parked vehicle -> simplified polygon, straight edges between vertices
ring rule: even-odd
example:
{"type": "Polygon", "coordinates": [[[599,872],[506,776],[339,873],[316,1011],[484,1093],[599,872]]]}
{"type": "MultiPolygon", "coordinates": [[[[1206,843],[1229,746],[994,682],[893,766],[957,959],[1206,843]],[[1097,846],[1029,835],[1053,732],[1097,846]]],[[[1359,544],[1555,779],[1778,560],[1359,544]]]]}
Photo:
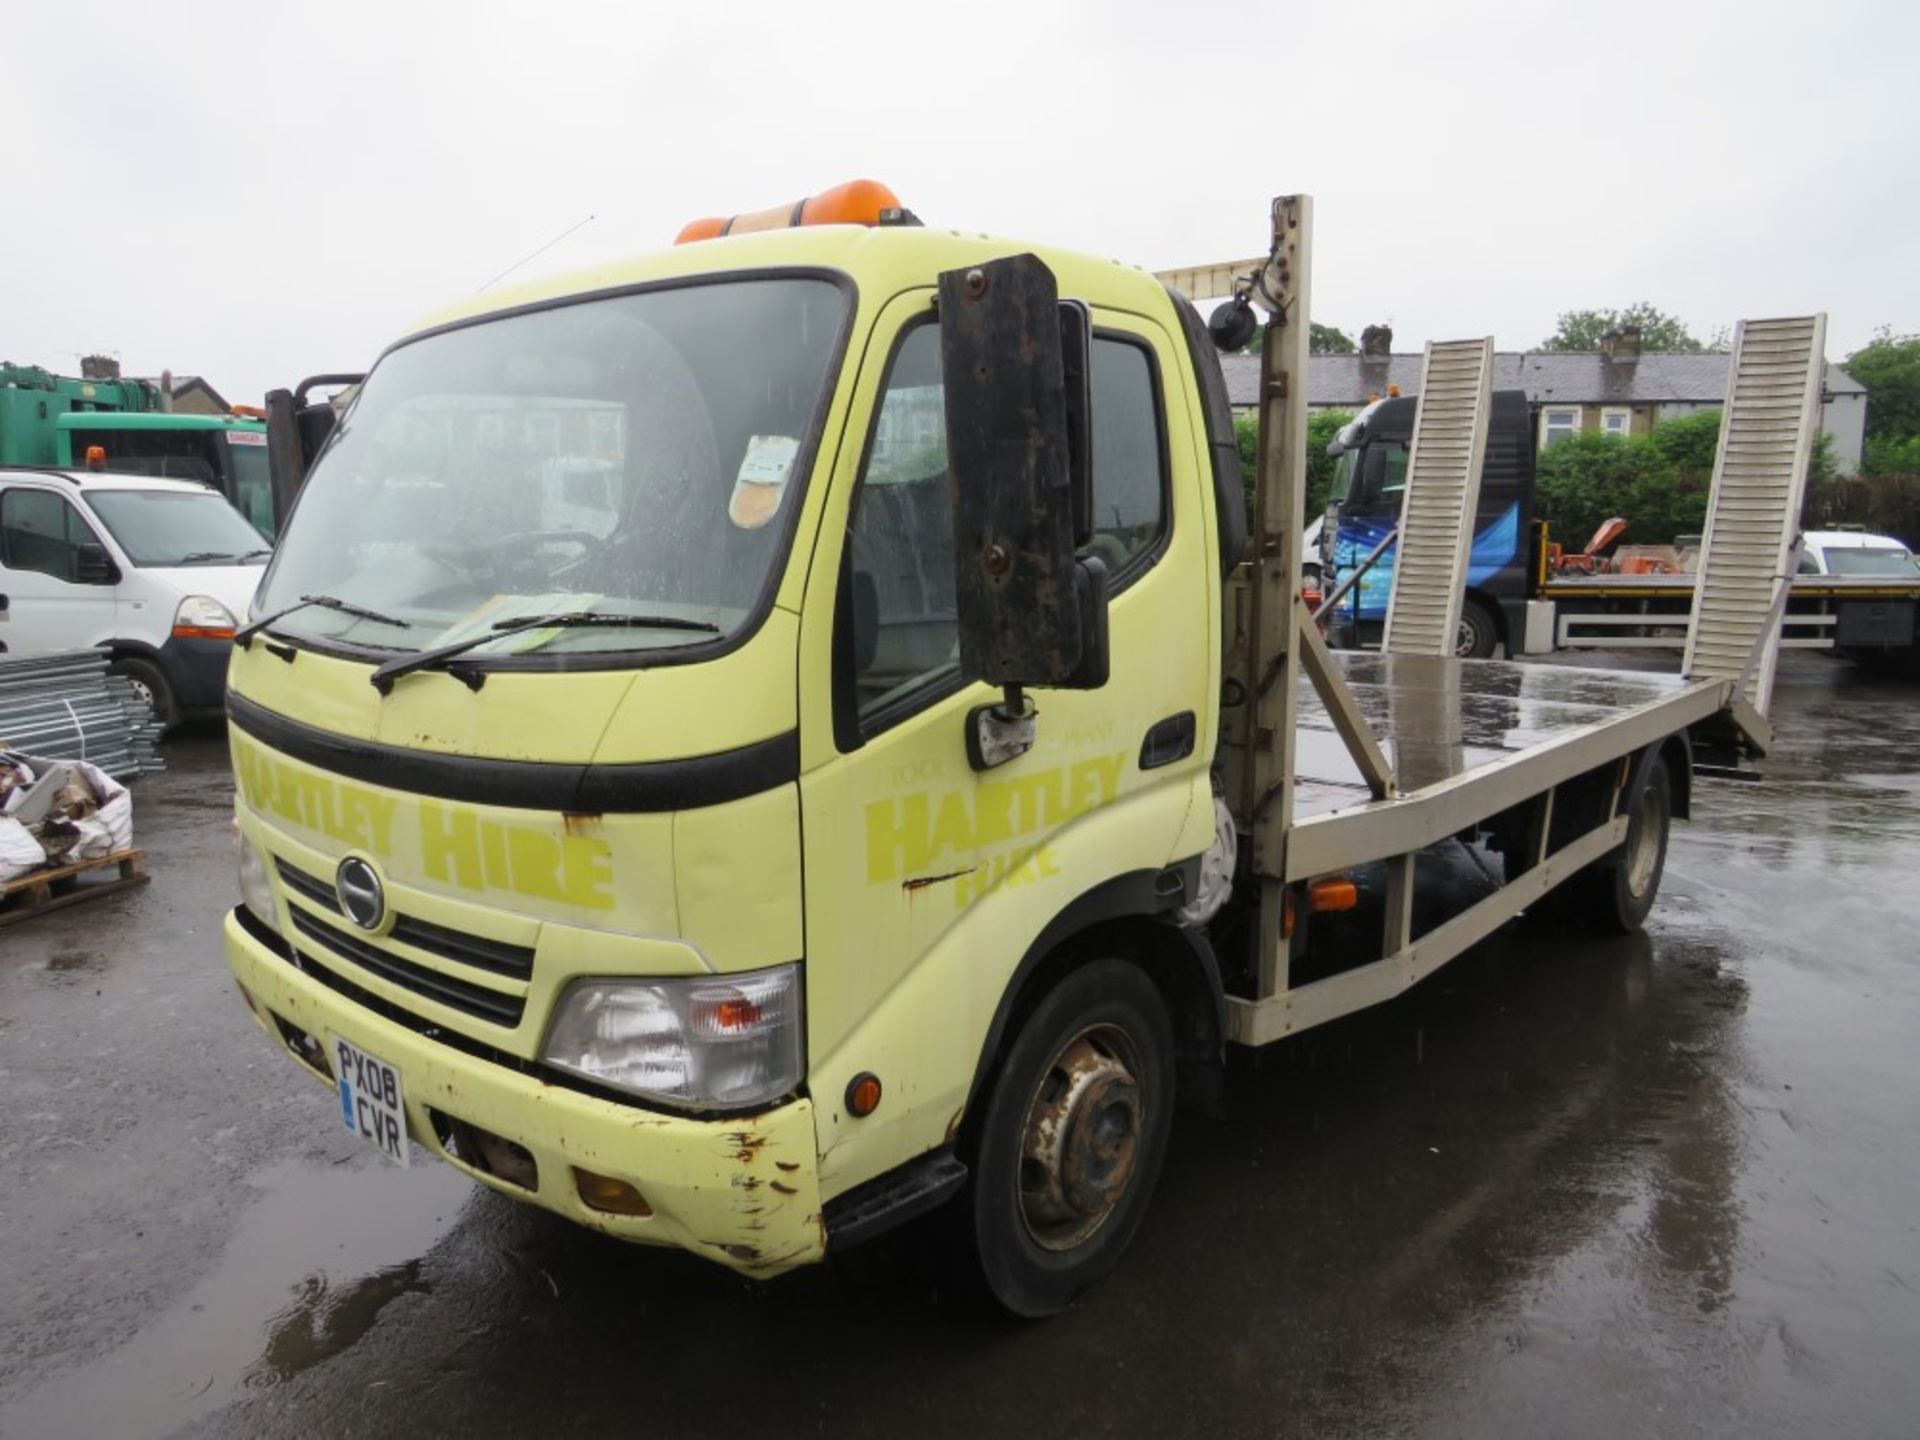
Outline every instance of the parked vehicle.
{"type": "MultiPolygon", "coordinates": [[[[1684,648],[1694,596],[1693,566],[1699,536],[1678,547],[1619,546],[1619,562],[1598,564],[1587,554],[1559,557],[1549,519],[1538,514],[1535,491],[1536,415],[1520,391],[1493,392],[1457,653],[1469,657],[1544,653],[1565,648],[1684,648]]],[[[1822,649],[1873,663],[1920,664],[1920,573],[1899,541],[1845,531],[1807,533],[1801,560],[1785,606],[1783,646],[1822,649]]],[[[1373,402],[1342,431],[1332,447],[1338,458],[1320,543],[1321,587],[1331,593],[1398,526],[1418,397],[1404,395],[1373,402]]],[[[1329,620],[1328,637],[1335,645],[1371,648],[1381,640],[1397,547],[1391,546],[1355,583],[1329,620]]],[[[1631,515],[1594,537],[1604,547],[1634,534],[1631,515]]],[[[1591,543],[1585,535],[1556,537],[1577,544],[1591,543]]]]}
{"type": "MultiPolygon", "coordinates": [[[[1485,658],[1520,632],[1531,587],[1531,541],[1534,517],[1533,418],[1524,391],[1493,392],[1458,646],[1462,657],[1485,658]]],[[[1330,449],[1338,458],[1319,540],[1324,586],[1329,591],[1399,525],[1418,400],[1395,396],[1372,402],[1343,429],[1330,449]]],[[[1391,547],[1361,578],[1333,620],[1332,634],[1338,643],[1354,646],[1377,644],[1384,625],[1394,569],[1395,549],[1391,547]]]]}
{"type": "Polygon", "coordinates": [[[1860,531],[1810,531],[1803,534],[1798,573],[1808,575],[1874,576],[1907,579],[1920,575],[1920,565],[1906,545],[1894,538],[1860,531]]]}
{"type": "Polygon", "coordinates": [[[1730,759],[1761,743],[1765,697],[1728,674],[1616,676],[1430,656],[1328,656],[1299,606],[1311,202],[1275,202],[1272,253],[1242,284],[1272,310],[1262,375],[1263,442],[1253,547],[1227,395],[1206,321],[1151,275],[1103,259],[923,227],[870,185],[743,220],[702,222],[688,246],[592,274],[469,299],[388,349],[311,465],[230,671],[241,900],[223,926],[226,955],[262,1031],[330,1091],[332,1113],[399,1165],[419,1146],[503,1193],[628,1241],[677,1246],[757,1277],[811,1263],[948,1202],[975,1275],[1014,1312],[1052,1314],[1114,1266],[1143,1220],[1179,1100],[1217,1098],[1227,1044],[1257,1047],[1394,996],[1563,882],[1572,914],[1615,931],[1639,925],[1657,894],[1670,816],[1688,811],[1692,733],[1730,759]],[[1428,867],[1479,835],[1506,858],[1462,893],[1428,867]],[[1395,723],[1396,772],[1353,698],[1395,723]]]}
{"type": "Polygon", "coordinates": [[[276,528],[264,421],[240,414],[212,415],[171,410],[169,396],[150,381],[121,377],[110,363],[95,377],[74,378],[54,375],[37,367],[0,364],[0,463],[193,480],[218,491],[269,540],[276,528]]]}
{"type": "Polygon", "coordinates": [[[261,536],[215,492],[196,483],[134,476],[0,468],[0,652],[23,657],[101,646],[110,653],[114,670],[127,676],[166,723],[221,706],[236,617],[245,614],[270,550],[261,536]]]}

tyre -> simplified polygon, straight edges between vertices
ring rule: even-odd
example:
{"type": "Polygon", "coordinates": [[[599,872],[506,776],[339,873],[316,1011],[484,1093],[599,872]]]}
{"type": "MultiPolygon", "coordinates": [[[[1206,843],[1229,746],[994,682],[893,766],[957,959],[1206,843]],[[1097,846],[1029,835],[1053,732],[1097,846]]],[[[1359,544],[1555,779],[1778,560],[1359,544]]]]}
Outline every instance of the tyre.
{"type": "Polygon", "coordinates": [[[1484,659],[1492,656],[1498,642],[1498,623],[1491,611],[1478,601],[1469,598],[1464,603],[1456,636],[1455,655],[1460,658],[1484,659]]]}
{"type": "Polygon", "coordinates": [[[1075,969],[1048,992],[1022,1025],[995,1080],[978,1137],[963,1220],[975,1275],[999,1306],[1031,1319],[1055,1314],[1114,1268],[1141,1225],[1165,1155],[1174,1101],[1174,1034],[1161,994],[1142,969],[1110,958],[1075,969]]]}
{"type": "Polygon", "coordinates": [[[1566,885],[1568,913],[1587,927],[1604,934],[1624,934],[1640,930],[1654,903],[1665,866],[1672,809],[1672,785],[1665,758],[1655,758],[1643,785],[1631,800],[1627,835],[1621,849],[1576,875],[1566,885]]]}
{"type": "Polygon", "coordinates": [[[157,663],[139,656],[127,656],[115,660],[109,667],[111,672],[125,677],[142,700],[146,702],[164,727],[171,728],[180,723],[181,715],[173,689],[163,670],[157,663]]]}

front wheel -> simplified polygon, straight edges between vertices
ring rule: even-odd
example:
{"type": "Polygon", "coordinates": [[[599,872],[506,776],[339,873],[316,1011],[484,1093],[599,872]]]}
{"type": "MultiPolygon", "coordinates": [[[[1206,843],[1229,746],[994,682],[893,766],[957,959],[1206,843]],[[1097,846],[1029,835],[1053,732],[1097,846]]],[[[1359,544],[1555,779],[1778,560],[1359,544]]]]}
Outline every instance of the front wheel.
{"type": "Polygon", "coordinates": [[[997,1303],[1015,1314],[1035,1318],[1055,1314],[1115,1267],[1142,1222],[1165,1154],[1174,1103],[1173,1029],[1159,991],[1140,968],[1120,960],[1098,960],[1072,972],[1047,994],[1022,1026],[995,1082],[981,1128],[969,1197],[971,1250],[981,1278],[997,1303]]]}
{"type": "Polygon", "coordinates": [[[1632,797],[1627,834],[1621,849],[1566,882],[1573,915],[1588,927],[1605,934],[1626,934],[1641,928],[1656,899],[1666,857],[1672,809],[1672,781],[1664,758],[1655,758],[1639,791],[1632,797]]]}
{"type": "Polygon", "coordinates": [[[127,679],[136,695],[147,704],[163,727],[170,729],[180,723],[181,712],[171,684],[161,666],[140,656],[126,656],[111,662],[110,671],[127,679]]]}
{"type": "Polygon", "coordinates": [[[1455,653],[1457,657],[1480,659],[1492,657],[1498,642],[1498,622],[1490,610],[1478,601],[1469,598],[1464,602],[1456,635],[1455,653]]]}

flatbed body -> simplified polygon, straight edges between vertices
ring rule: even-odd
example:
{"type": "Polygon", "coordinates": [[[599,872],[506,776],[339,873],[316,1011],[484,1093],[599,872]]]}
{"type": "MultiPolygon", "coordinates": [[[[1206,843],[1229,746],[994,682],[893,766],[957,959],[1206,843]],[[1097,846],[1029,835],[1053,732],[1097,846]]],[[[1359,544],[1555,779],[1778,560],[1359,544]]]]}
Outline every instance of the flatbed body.
{"type": "Polygon", "coordinates": [[[1375,800],[1322,702],[1309,693],[1301,705],[1294,815],[1298,827],[1325,820],[1314,833],[1338,831],[1363,810],[1408,809],[1442,786],[1468,795],[1490,780],[1509,790],[1513,773],[1534,771],[1543,750],[1580,759],[1615,749],[1616,732],[1628,749],[1648,729],[1669,735],[1717,712],[1724,700],[1726,682],[1688,680],[1678,675],[1508,661],[1336,651],[1335,660],[1367,720],[1382,737],[1400,783],[1398,796],[1375,800]]]}
{"type": "Polygon", "coordinates": [[[1378,863],[1400,867],[1399,912],[1388,917],[1379,957],[1330,977],[1256,997],[1230,997],[1231,1039],[1255,1047],[1374,1004],[1408,987],[1504,923],[1568,876],[1619,847],[1628,824],[1617,803],[1630,762],[1721,713],[1733,687],[1731,681],[1509,661],[1334,651],[1334,663],[1361,716],[1382,740],[1397,783],[1393,794],[1376,796],[1324,702],[1308,690],[1299,705],[1292,825],[1286,850],[1285,881],[1296,884],[1378,863]],[[1537,849],[1499,889],[1423,935],[1412,924],[1413,857],[1419,852],[1529,808],[1537,810],[1537,849]],[[1553,826],[1552,807],[1559,787],[1582,783],[1610,768],[1619,773],[1612,800],[1583,826],[1553,826]]]}

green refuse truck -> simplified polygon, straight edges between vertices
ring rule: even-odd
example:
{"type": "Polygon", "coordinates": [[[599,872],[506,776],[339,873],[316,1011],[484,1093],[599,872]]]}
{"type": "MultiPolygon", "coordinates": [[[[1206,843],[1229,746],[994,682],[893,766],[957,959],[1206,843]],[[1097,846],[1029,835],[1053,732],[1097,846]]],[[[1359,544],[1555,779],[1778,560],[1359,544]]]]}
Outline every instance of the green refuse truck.
{"type": "Polygon", "coordinates": [[[116,361],[89,356],[79,378],[57,375],[40,367],[0,363],[0,465],[96,470],[193,480],[219,491],[269,540],[276,529],[265,424],[262,420],[238,413],[206,414],[173,409],[168,391],[154,381],[120,377],[116,361]]]}

